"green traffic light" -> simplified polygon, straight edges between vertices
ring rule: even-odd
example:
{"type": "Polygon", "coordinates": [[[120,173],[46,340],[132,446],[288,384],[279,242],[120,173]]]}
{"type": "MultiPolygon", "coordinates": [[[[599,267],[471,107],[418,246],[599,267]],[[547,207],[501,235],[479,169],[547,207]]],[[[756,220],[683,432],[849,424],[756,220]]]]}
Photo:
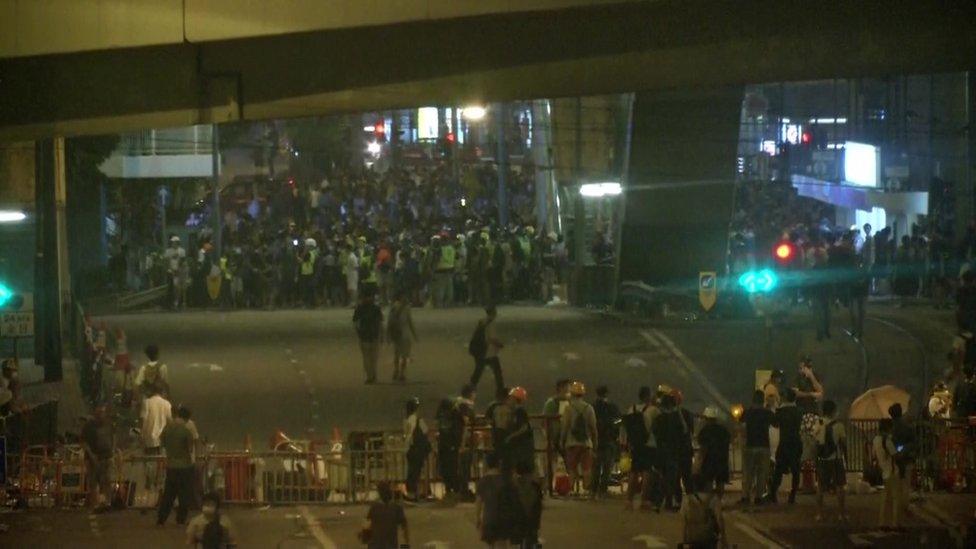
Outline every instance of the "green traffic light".
{"type": "Polygon", "coordinates": [[[9,287],[2,283],[0,283],[0,307],[4,307],[11,301],[15,294],[9,287]]]}
{"type": "Polygon", "coordinates": [[[778,277],[771,269],[763,269],[759,271],[749,271],[741,275],[738,280],[738,284],[748,293],[767,293],[772,291],[778,284],[778,277]]]}

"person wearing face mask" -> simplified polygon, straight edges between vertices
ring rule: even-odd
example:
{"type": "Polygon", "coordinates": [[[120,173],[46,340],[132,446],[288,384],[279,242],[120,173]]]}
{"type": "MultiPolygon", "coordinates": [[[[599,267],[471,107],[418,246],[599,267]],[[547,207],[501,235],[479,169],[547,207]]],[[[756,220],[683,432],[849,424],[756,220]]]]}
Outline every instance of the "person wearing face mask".
{"type": "Polygon", "coordinates": [[[186,531],[186,544],[191,547],[202,549],[224,549],[237,547],[236,535],[234,527],[229,518],[220,513],[220,498],[218,494],[211,492],[204,495],[202,499],[202,512],[188,523],[186,531]]]}

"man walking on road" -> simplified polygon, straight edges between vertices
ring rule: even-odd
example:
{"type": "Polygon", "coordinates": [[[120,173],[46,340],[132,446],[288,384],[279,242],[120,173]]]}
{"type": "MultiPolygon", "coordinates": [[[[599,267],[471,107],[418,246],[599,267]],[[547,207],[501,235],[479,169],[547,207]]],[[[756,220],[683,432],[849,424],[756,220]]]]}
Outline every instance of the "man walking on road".
{"type": "Polygon", "coordinates": [[[584,401],[585,387],[582,382],[575,381],[571,384],[570,391],[572,398],[561,417],[561,445],[565,450],[565,460],[573,489],[577,490],[577,482],[582,476],[583,486],[581,494],[592,486],[591,477],[593,462],[592,450],[598,434],[595,412],[592,406],[584,401]]]}
{"type": "Polygon", "coordinates": [[[405,374],[406,367],[411,358],[412,352],[412,345],[418,338],[412,318],[410,305],[405,293],[401,291],[397,293],[389,312],[389,318],[387,324],[387,335],[394,348],[394,368],[393,381],[406,381],[405,374]]]}
{"type": "Polygon", "coordinates": [[[365,384],[372,384],[376,382],[377,376],[377,365],[380,345],[382,341],[382,333],[383,315],[381,309],[375,304],[373,293],[365,292],[354,312],[353,318],[360,344],[364,370],[366,377],[365,384]]]}
{"type": "Polygon", "coordinates": [[[784,474],[789,472],[791,476],[791,487],[788,502],[794,504],[799,483],[800,465],[802,450],[802,442],[800,436],[800,429],[803,415],[795,403],[795,392],[791,389],[786,389],[784,396],[785,401],[776,411],[773,421],[773,425],[779,428],[779,443],[776,451],[775,468],[767,500],[773,503],[777,503],[777,493],[784,474]]]}
{"type": "Polygon", "coordinates": [[[496,306],[492,305],[486,308],[486,317],[480,321],[477,327],[469,345],[469,352],[474,357],[475,367],[469,384],[476,389],[486,365],[490,367],[495,377],[496,392],[504,388],[503,376],[498,355],[499,351],[505,346],[498,338],[496,325],[497,311],[496,306]]]}
{"type": "Polygon", "coordinates": [[[194,468],[191,454],[194,442],[193,434],[187,426],[186,422],[190,415],[188,409],[180,407],[177,413],[177,418],[168,423],[161,436],[161,441],[166,453],[166,473],[164,489],[159,505],[157,517],[157,524],[162,526],[168,518],[175,500],[179,499],[176,521],[181,525],[186,523],[189,508],[195,499],[193,487],[194,477],[194,468]]]}
{"type": "Polygon", "coordinates": [[[743,455],[743,470],[742,503],[747,506],[751,501],[757,505],[761,503],[761,497],[765,494],[766,482],[768,477],[770,458],[770,451],[769,428],[773,420],[773,412],[764,407],[764,393],[758,389],[754,394],[751,407],[744,412],[742,419],[746,429],[746,445],[743,455]]]}

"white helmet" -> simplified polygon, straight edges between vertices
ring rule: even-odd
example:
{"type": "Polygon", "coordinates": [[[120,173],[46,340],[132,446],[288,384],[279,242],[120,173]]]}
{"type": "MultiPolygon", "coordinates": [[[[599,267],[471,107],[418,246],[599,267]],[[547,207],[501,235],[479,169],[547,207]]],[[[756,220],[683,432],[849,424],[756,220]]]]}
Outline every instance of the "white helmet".
{"type": "Polygon", "coordinates": [[[180,242],[180,237],[175,235],[170,238],[170,242],[180,242]]]}
{"type": "Polygon", "coordinates": [[[316,242],[313,238],[309,238],[305,240],[305,246],[307,247],[314,248],[318,246],[316,242]]]}

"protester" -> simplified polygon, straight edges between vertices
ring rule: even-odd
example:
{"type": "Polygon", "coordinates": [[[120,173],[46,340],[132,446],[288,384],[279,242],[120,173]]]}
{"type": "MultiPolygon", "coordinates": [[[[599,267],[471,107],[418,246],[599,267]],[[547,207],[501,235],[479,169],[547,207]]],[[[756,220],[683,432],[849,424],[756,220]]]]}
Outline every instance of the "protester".
{"type": "Polygon", "coordinates": [[[490,453],[485,456],[485,463],[486,471],[477,484],[475,510],[476,524],[481,540],[486,543],[489,548],[506,549],[514,531],[513,525],[506,520],[506,514],[512,511],[505,503],[503,493],[512,482],[501,473],[499,457],[495,453],[490,453]]]}
{"type": "Polygon", "coordinates": [[[816,522],[822,522],[824,518],[824,509],[823,505],[824,495],[829,491],[834,491],[838,499],[839,511],[839,519],[842,523],[847,521],[845,505],[846,477],[845,457],[847,449],[845,428],[843,423],[836,419],[836,405],[832,400],[828,400],[823,403],[824,420],[818,430],[818,451],[817,470],[818,482],[816,522]]]}
{"type": "Polygon", "coordinates": [[[479,322],[469,345],[469,351],[474,358],[475,364],[474,370],[469,383],[476,388],[486,366],[490,367],[495,377],[496,391],[504,387],[503,377],[498,353],[505,346],[498,338],[496,323],[497,311],[496,306],[492,305],[485,309],[486,317],[479,322]]]}
{"type": "MultiPolygon", "coordinates": [[[[679,437],[678,462],[678,474],[685,491],[690,490],[692,485],[694,448],[693,444],[695,419],[691,412],[682,406],[683,402],[683,393],[678,389],[673,389],[670,394],[674,399],[676,410],[682,421],[682,431],[679,437]]],[[[677,502],[680,506],[681,497],[683,493],[680,489],[677,493],[678,498],[677,502]]]]}
{"type": "Polygon", "coordinates": [[[761,504],[764,495],[769,472],[770,456],[770,449],[769,428],[773,421],[773,412],[764,406],[765,398],[763,391],[758,390],[753,394],[752,405],[743,414],[742,421],[745,425],[746,433],[746,442],[743,454],[743,494],[741,502],[746,505],[750,503],[761,504]]]}
{"type": "Polygon", "coordinates": [[[700,475],[703,489],[711,491],[720,498],[724,492],[724,488],[730,477],[729,458],[729,449],[731,441],[731,435],[728,429],[718,422],[718,410],[712,406],[707,406],[702,413],[704,424],[697,434],[700,454],[700,475]]]}
{"type": "Polygon", "coordinates": [[[913,476],[914,463],[918,454],[917,439],[914,427],[905,418],[901,404],[895,403],[889,407],[888,412],[892,421],[891,438],[896,451],[892,458],[898,475],[902,483],[909,483],[913,476]]]}
{"type": "Polygon", "coordinates": [[[505,446],[508,450],[510,458],[515,470],[523,470],[530,474],[535,472],[535,452],[534,435],[525,406],[528,396],[527,391],[519,385],[510,390],[508,404],[511,410],[511,422],[509,431],[505,437],[505,446]]]}
{"type": "Polygon", "coordinates": [[[394,368],[393,381],[406,381],[405,370],[412,356],[412,345],[418,338],[412,318],[410,305],[403,291],[397,293],[393,304],[390,309],[387,324],[387,333],[388,341],[394,345],[394,368]]]}
{"type": "Polygon", "coordinates": [[[368,539],[363,540],[369,549],[395,549],[410,545],[409,530],[403,506],[395,501],[392,487],[388,481],[379,481],[376,487],[379,501],[371,503],[367,512],[364,530],[369,532],[368,539]],[[404,545],[400,545],[398,530],[402,530],[404,545]]]}
{"type": "Polygon", "coordinates": [[[149,396],[155,391],[162,395],[168,395],[169,391],[169,385],[168,368],[166,364],[159,362],[159,356],[160,354],[158,346],[154,344],[150,344],[145,347],[144,352],[149,362],[143,364],[138,371],[134,380],[134,385],[140,389],[145,396],[149,396]]]}
{"type": "Polygon", "coordinates": [[[520,523],[516,525],[516,535],[511,538],[512,545],[516,545],[521,549],[536,549],[540,546],[538,541],[541,524],[543,492],[542,486],[536,477],[532,463],[521,461],[516,464],[516,470],[515,484],[522,513],[520,523]]]}
{"type": "Polygon", "coordinates": [[[95,407],[92,418],[87,421],[82,429],[80,442],[85,455],[88,486],[88,506],[97,512],[106,509],[111,499],[109,472],[114,449],[114,427],[112,422],[107,416],[107,406],[102,404],[95,407]]]}
{"type": "Polygon", "coordinates": [[[593,491],[594,497],[607,497],[611,473],[617,460],[619,449],[617,443],[619,436],[620,411],[616,405],[608,399],[609,390],[604,384],[596,388],[597,399],[593,405],[596,418],[598,435],[597,439],[593,491]]]}
{"type": "Polygon", "coordinates": [[[679,467],[685,434],[689,431],[689,427],[684,423],[684,419],[677,408],[674,397],[670,394],[664,394],[660,400],[660,414],[653,420],[652,429],[658,448],[663,479],[664,499],[664,508],[673,511],[679,510],[681,501],[680,471],[679,467]]]}
{"type": "Polygon", "coordinates": [[[366,378],[365,384],[374,384],[377,379],[377,365],[380,346],[382,342],[382,333],[383,315],[381,309],[374,302],[374,297],[372,293],[364,293],[354,312],[353,319],[359,340],[364,370],[366,378]]]}
{"type": "Polygon", "coordinates": [[[512,432],[514,407],[510,404],[509,388],[503,387],[496,391],[495,398],[487,407],[484,415],[489,425],[493,450],[500,460],[502,469],[509,473],[513,470],[512,457],[510,449],[508,435],[512,432]]]}
{"type": "Polygon", "coordinates": [[[150,393],[148,398],[143,401],[141,414],[142,422],[141,432],[146,455],[159,455],[161,446],[161,436],[168,423],[172,421],[172,408],[170,402],[161,395],[158,387],[151,385],[148,389],[150,393]]]}
{"type": "Polygon", "coordinates": [[[176,418],[172,421],[168,422],[160,437],[162,446],[166,453],[166,476],[163,493],[160,499],[157,517],[157,525],[164,525],[169,516],[174,502],[178,497],[179,503],[176,518],[177,524],[185,524],[189,510],[195,500],[193,488],[194,478],[194,466],[191,455],[194,443],[193,434],[187,426],[186,421],[189,417],[189,410],[180,406],[176,418]]]}
{"type": "Polygon", "coordinates": [[[547,399],[544,404],[542,410],[542,415],[546,417],[546,435],[548,443],[554,450],[552,458],[553,462],[550,466],[555,469],[557,460],[561,457],[564,459],[562,448],[560,447],[561,415],[569,401],[569,387],[572,380],[565,378],[561,378],[556,381],[554,394],[547,399]]]}
{"type": "Polygon", "coordinates": [[[638,403],[630,407],[622,417],[626,439],[631,458],[631,469],[629,474],[627,495],[628,501],[627,509],[634,510],[634,499],[639,487],[641,495],[640,509],[649,508],[652,488],[658,483],[657,479],[659,474],[657,447],[652,430],[652,425],[660,410],[653,404],[651,387],[641,386],[638,392],[638,403]]]}
{"type": "Polygon", "coordinates": [[[592,485],[591,480],[593,461],[592,450],[598,435],[595,413],[592,406],[583,400],[586,391],[583,383],[575,380],[570,387],[571,399],[561,418],[561,447],[565,449],[566,459],[566,465],[574,491],[578,489],[580,494],[587,492],[592,485]],[[583,488],[579,489],[577,484],[582,476],[583,488]]]}
{"type": "Polygon", "coordinates": [[[907,484],[899,473],[894,459],[898,452],[892,436],[892,421],[889,417],[879,421],[878,427],[879,431],[872,441],[873,454],[880,470],[884,484],[884,493],[879,515],[879,526],[882,530],[897,529],[901,527],[901,520],[904,516],[905,508],[907,504],[907,484]]]}
{"type": "Polygon", "coordinates": [[[473,387],[465,384],[455,402],[458,415],[462,421],[462,431],[459,450],[458,480],[456,490],[463,501],[474,501],[474,494],[470,489],[471,468],[475,450],[475,440],[472,429],[475,419],[475,392],[473,387]]]}
{"type": "Polygon", "coordinates": [[[213,491],[203,495],[201,513],[189,521],[186,530],[186,544],[199,549],[230,549],[237,546],[237,537],[233,523],[226,515],[220,512],[221,499],[219,495],[213,491]]]}
{"type": "Polygon", "coordinates": [[[798,379],[795,387],[793,387],[796,395],[796,403],[804,413],[819,414],[819,406],[824,397],[824,393],[822,384],[816,373],[814,372],[812,359],[805,357],[801,361],[798,370],[798,379]]]}
{"type": "Polygon", "coordinates": [[[784,373],[782,370],[774,370],[771,374],[769,380],[764,384],[763,389],[765,402],[765,406],[771,410],[775,410],[780,406],[781,400],[781,386],[783,381],[784,373]]]}
{"type": "Polygon", "coordinates": [[[425,421],[419,417],[420,400],[415,397],[406,402],[406,418],[404,422],[404,436],[407,443],[406,460],[407,458],[406,499],[416,502],[419,498],[418,483],[423,466],[432,448],[428,436],[428,428],[425,421]]]}
{"type": "Polygon", "coordinates": [[[774,470],[767,500],[773,503],[777,503],[777,493],[781,484],[783,475],[789,471],[791,478],[791,487],[788,500],[790,504],[794,504],[799,484],[802,443],[800,432],[802,420],[802,413],[796,405],[795,391],[787,389],[784,395],[784,403],[774,412],[773,425],[779,429],[779,442],[776,450],[774,470]]]}
{"type": "Polygon", "coordinates": [[[437,428],[437,462],[440,475],[444,483],[446,497],[454,494],[458,489],[459,450],[464,429],[464,420],[461,416],[455,401],[446,397],[440,403],[436,412],[437,428]]]}

